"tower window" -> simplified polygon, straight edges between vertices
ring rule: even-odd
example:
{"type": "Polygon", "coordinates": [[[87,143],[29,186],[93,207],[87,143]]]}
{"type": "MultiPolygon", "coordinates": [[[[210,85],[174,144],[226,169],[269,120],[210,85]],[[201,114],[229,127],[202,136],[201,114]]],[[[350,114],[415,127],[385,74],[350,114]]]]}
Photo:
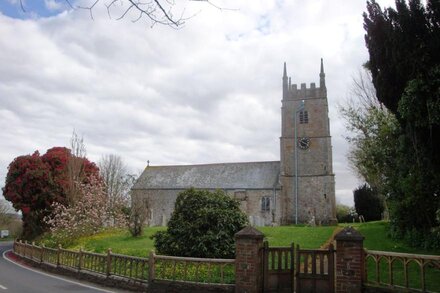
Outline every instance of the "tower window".
{"type": "Polygon", "coordinates": [[[264,212],[270,211],[270,197],[268,196],[264,196],[266,197],[262,197],[261,202],[261,210],[264,212]]]}
{"type": "Polygon", "coordinates": [[[300,110],[299,115],[300,124],[307,124],[309,120],[308,113],[308,111],[301,111],[300,110]]]}

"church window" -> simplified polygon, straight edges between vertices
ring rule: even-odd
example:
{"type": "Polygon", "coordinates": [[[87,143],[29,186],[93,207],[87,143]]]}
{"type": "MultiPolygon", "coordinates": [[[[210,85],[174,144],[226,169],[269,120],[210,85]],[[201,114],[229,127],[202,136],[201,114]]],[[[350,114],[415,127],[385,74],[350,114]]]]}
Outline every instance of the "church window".
{"type": "Polygon", "coordinates": [[[266,197],[262,197],[261,202],[261,209],[263,212],[268,211],[270,211],[270,197],[268,196],[264,196],[266,197]]]}
{"type": "Polygon", "coordinates": [[[308,113],[309,112],[304,110],[299,112],[299,116],[300,124],[307,124],[309,120],[308,113]]]}

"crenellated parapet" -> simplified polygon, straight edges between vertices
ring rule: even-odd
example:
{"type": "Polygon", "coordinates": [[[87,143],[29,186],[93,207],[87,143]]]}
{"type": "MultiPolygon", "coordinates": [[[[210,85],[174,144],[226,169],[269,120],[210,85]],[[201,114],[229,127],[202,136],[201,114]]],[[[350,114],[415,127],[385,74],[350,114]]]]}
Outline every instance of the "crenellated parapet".
{"type": "Polygon", "coordinates": [[[323,61],[321,57],[321,70],[319,75],[320,79],[320,85],[318,88],[314,82],[310,83],[310,87],[307,87],[306,83],[301,83],[299,88],[297,84],[291,84],[291,77],[288,77],[287,74],[286,63],[284,63],[283,86],[283,100],[301,100],[317,98],[326,98],[327,92],[325,84],[325,75],[323,65],[323,61]]]}

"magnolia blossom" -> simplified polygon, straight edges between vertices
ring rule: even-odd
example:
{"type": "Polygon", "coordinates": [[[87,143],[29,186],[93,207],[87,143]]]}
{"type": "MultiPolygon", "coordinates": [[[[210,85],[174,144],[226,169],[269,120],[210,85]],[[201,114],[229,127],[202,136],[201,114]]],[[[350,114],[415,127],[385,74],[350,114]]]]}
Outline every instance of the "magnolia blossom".
{"type": "Polygon", "coordinates": [[[118,200],[112,199],[110,200],[106,193],[104,183],[98,178],[94,176],[86,183],[75,183],[80,194],[77,200],[69,206],[56,202],[52,204],[53,212],[51,216],[45,218],[45,222],[49,227],[53,235],[64,238],[68,238],[95,234],[105,227],[126,227],[127,221],[123,209],[126,204],[123,199],[118,200]]]}

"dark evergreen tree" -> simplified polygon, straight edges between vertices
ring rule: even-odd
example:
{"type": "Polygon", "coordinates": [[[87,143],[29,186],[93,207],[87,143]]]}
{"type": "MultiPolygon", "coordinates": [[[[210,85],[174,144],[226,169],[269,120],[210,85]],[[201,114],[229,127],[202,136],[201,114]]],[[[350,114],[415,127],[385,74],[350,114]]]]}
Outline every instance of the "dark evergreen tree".
{"type": "Polygon", "coordinates": [[[382,201],[377,192],[377,191],[370,187],[366,184],[357,188],[353,193],[354,197],[354,201],[356,212],[359,216],[363,216],[366,221],[373,221],[382,219],[382,214],[384,210],[384,205],[383,207],[382,201]]]}
{"type": "Polygon", "coordinates": [[[378,99],[384,105],[395,115],[401,128],[400,134],[394,147],[394,170],[385,176],[387,197],[392,226],[397,235],[404,236],[416,231],[426,236],[440,225],[435,215],[440,208],[440,53],[440,1],[428,0],[424,6],[419,0],[396,0],[396,9],[388,8],[383,11],[375,1],[367,1],[367,11],[364,15],[365,38],[370,57],[366,65],[371,72],[378,99]]]}

